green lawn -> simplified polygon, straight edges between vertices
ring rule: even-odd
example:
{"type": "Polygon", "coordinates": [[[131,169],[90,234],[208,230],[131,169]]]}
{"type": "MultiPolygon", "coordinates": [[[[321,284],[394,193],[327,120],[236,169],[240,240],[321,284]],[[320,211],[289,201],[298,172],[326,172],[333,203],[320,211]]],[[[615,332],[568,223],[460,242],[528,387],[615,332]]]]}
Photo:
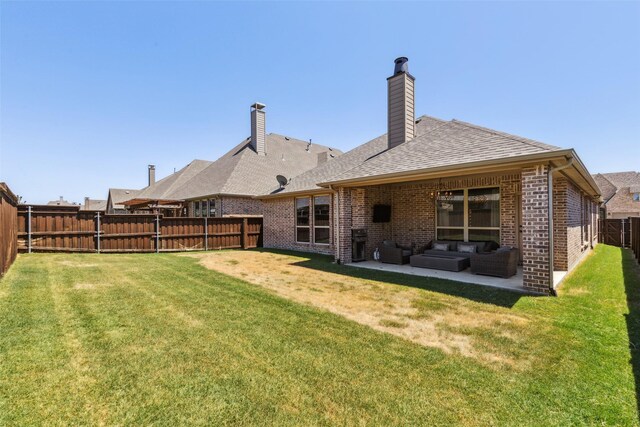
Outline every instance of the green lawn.
{"type": "MultiPolygon", "coordinates": [[[[22,254],[0,284],[0,425],[65,424],[111,424],[344,425],[638,425],[636,382],[640,377],[640,278],[630,252],[602,245],[565,281],[558,298],[530,297],[470,286],[461,287],[448,282],[387,274],[383,276],[329,263],[328,257],[305,255],[307,267],[348,276],[365,275],[395,283],[387,286],[414,286],[424,293],[424,310],[436,310],[442,300],[463,302],[470,318],[490,309],[527,318],[528,364],[517,369],[502,365],[491,366],[460,354],[449,354],[380,332],[331,313],[283,299],[262,288],[199,266],[198,259],[171,254],[113,255],[22,254]]],[[[470,331],[506,348],[519,342],[495,329],[470,331]]]]}

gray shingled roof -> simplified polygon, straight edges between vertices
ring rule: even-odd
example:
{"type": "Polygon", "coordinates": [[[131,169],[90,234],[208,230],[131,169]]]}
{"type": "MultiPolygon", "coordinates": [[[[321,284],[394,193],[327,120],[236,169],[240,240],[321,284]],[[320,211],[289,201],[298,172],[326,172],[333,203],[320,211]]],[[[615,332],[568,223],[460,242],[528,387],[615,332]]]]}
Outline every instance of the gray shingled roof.
{"type": "Polygon", "coordinates": [[[376,156],[331,179],[326,182],[360,179],[441,167],[452,167],[467,163],[496,160],[532,154],[560,151],[560,148],[532,140],[485,128],[454,119],[430,130],[405,143],[383,152],[376,156]]]}
{"type": "Polygon", "coordinates": [[[640,192],[640,172],[629,171],[625,172],[601,173],[592,176],[600,188],[608,212],[613,213],[626,213],[635,214],[640,211],[640,202],[633,201],[633,193],[640,192]]]}
{"type": "Polygon", "coordinates": [[[592,175],[601,192],[604,202],[607,203],[616,193],[617,187],[602,174],[596,174],[592,175]]]}
{"type": "Polygon", "coordinates": [[[80,210],[98,211],[105,211],[106,209],[107,204],[107,200],[101,200],[89,199],[88,202],[88,206],[84,206],[86,205],[84,203],[81,207],[80,210]]]}
{"type": "MultiPolygon", "coordinates": [[[[343,153],[339,150],[333,150],[325,146],[307,142],[271,133],[266,136],[266,155],[260,155],[251,148],[249,139],[245,140],[233,149],[192,177],[166,196],[170,199],[189,199],[218,194],[241,195],[253,196],[272,193],[280,188],[276,176],[281,175],[289,179],[316,167],[318,163],[318,154],[322,152],[328,152],[338,158],[343,153]]],[[[328,162],[337,161],[333,159],[328,162]]]]}
{"type": "Polygon", "coordinates": [[[109,197],[111,198],[113,209],[125,209],[125,207],[122,203],[135,197],[141,190],[129,189],[125,189],[109,188],[109,197]]]}
{"type": "MultiPolygon", "coordinates": [[[[311,170],[293,178],[289,184],[279,194],[284,194],[308,191],[319,189],[318,183],[328,181],[353,168],[387,149],[387,135],[385,134],[363,144],[332,160],[311,170]]],[[[417,136],[420,136],[447,122],[429,116],[422,116],[417,119],[416,132],[417,136]]]]}
{"type": "Polygon", "coordinates": [[[618,188],[640,185],[640,173],[633,171],[628,171],[624,172],[604,173],[597,175],[601,175],[604,177],[614,185],[618,188]]]}
{"type": "MultiPolygon", "coordinates": [[[[174,195],[189,181],[200,172],[213,163],[211,161],[199,160],[196,159],[178,171],[168,176],[141,190],[135,195],[135,199],[163,200],[181,200],[174,195]]],[[[133,199],[134,197],[129,198],[133,199]]]]}
{"type": "Polygon", "coordinates": [[[47,205],[64,206],[79,206],[75,203],[73,203],[63,199],[62,200],[62,196],[60,199],[51,201],[48,202],[47,205]]]}

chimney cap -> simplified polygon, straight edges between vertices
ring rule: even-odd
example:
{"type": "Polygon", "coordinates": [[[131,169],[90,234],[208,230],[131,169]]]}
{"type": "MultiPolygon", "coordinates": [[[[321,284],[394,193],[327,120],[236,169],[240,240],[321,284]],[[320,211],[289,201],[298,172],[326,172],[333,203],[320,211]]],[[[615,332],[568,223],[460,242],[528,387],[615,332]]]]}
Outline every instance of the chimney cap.
{"type": "Polygon", "coordinates": [[[395,67],[394,70],[394,75],[403,72],[407,73],[408,71],[408,58],[406,57],[399,57],[394,60],[395,67]]]}
{"type": "Polygon", "coordinates": [[[265,108],[267,106],[264,104],[259,102],[255,102],[252,106],[251,104],[251,108],[258,110],[261,110],[265,108]]]}
{"type": "Polygon", "coordinates": [[[394,60],[395,67],[394,65],[394,71],[393,76],[389,78],[389,79],[396,76],[397,75],[401,74],[405,74],[413,79],[415,78],[409,73],[408,66],[408,58],[406,57],[399,57],[394,60]]]}

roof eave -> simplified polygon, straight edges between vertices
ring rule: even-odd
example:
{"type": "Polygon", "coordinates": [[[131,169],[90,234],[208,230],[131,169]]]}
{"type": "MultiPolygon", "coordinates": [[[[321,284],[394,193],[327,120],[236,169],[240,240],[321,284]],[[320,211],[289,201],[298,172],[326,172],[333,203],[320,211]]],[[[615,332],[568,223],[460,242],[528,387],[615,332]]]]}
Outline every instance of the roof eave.
{"type": "Polygon", "coordinates": [[[264,195],[255,196],[256,199],[276,199],[281,198],[296,197],[305,195],[309,195],[326,194],[329,188],[317,188],[315,189],[310,189],[300,190],[287,192],[281,193],[283,192],[264,195]]]}
{"type": "Polygon", "coordinates": [[[541,161],[548,162],[555,160],[565,160],[572,157],[577,160],[574,165],[588,184],[593,195],[600,195],[599,189],[579,158],[573,149],[564,149],[546,152],[502,158],[488,161],[469,162],[460,164],[414,170],[374,176],[323,182],[317,185],[321,187],[341,186],[372,185],[394,183],[442,177],[453,173],[457,175],[465,175],[497,171],[506,167],[522,167],[534,164],[541,161]]]}

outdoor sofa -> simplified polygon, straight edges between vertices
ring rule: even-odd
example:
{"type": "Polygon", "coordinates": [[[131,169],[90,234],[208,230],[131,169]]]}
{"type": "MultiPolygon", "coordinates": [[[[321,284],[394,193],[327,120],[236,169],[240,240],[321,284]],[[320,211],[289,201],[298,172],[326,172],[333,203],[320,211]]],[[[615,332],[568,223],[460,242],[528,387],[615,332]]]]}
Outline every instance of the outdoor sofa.
{"type": "Polygon", "coordinates": [[[399,245],[393,241],[385,240],[382,244],[379,249],[380,262],[401,265],[409,263],[412,253],[412,249],[409,247],[404,247],[399,245]]]}
{"type": "Polygon", "coordinates": [[[516,274],[519,257],[519,253],[517,248],[503,247],[494,252],[488,253],[475,253],[471,255],[470,263],[472,273],[477,274],[495,276],[506,278],[510,277],[516,274]]]}

